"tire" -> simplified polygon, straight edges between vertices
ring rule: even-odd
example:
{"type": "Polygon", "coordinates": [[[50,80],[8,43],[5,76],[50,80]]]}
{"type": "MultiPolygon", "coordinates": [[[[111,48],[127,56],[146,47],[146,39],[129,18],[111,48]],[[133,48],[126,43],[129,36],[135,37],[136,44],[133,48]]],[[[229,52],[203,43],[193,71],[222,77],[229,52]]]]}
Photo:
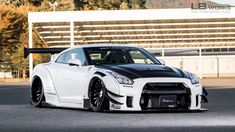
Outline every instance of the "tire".
{"type": "Polygon", "coordinates": [[[109,106],[109,102],[105,96],[105,86],[102,80],[98,78],[93,78],[90,84],[89,91],[89,101],[91,109],[96,112],[101,112],[105,110],[108,110],[109,106]]]}
{"type": "Polygon", "coordinates": [[[42,107],[42,102],[46,100],[45,99],[43,89],[42,80],[41,82],[40,77],[39,79],[38,77],[34,79],[31,87],[31,93],[30,104],[36,107],[42,107]]]}

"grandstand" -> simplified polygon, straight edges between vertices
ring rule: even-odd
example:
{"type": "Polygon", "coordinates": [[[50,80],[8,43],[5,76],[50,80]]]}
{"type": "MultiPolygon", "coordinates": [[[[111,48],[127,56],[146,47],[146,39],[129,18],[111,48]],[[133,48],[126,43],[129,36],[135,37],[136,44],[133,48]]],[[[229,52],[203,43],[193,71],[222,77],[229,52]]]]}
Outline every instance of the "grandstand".
{"type": "MultiPolygon", "coordinates": [[[[31,12],[28,14],[29,28],[29,47],[33,47],[32,31],[34,31],[38,34],[42,41],[50,47],[52,46],[57,47],[62,46],[73,47],[74,45],[93,44],[134,44],[145,48],[157,56],[161,56],[169,64],[184,69],[187,67],[182,64],[184,59],[182,57],[187,56],[196,57],[200,57],[196,66],[195,71],[199,76],[204,77],[235,76],[235,71],[226,73],[222,73],[218,64],[220,64],[217,56],[226,55],[231,58],[235,53],[235,8],[231,8],[231,10],[213,11],[206,12],[204,11],[194,11],[188,8],[186,9],[160,9],[138,10],[87,11],[57,12],[31,12]],[[203,72],[202,67],[204,67],[202,64],[205,59],[201,56],[206,56],[217,57],[215,62],[214,60],[212,65],[216,65],[214,70],[209,73],[203,72]],[[174,56],[181,56],[181,59],[176,62],[174,56]]],[[[32,69],[32,56],[30,56],[30,72],[32,69]]],[[[231,67],[235,66],[234,58],[232,58],[231,67]]]]}

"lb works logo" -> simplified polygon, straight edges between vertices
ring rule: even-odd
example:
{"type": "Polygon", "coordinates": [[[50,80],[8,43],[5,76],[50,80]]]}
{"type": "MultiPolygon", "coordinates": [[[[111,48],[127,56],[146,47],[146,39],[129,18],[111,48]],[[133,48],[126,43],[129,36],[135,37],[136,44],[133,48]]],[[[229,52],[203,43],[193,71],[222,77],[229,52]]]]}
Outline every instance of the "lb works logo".
{"type": "Polygon", "coordinates": [[[229,5],[210,5],[206,3],[191,3],[191,7],[192,11],[202,11],[214,13],[213,12],[215,13],[224,12],[230,12],[231,8],[231,6],[229,5]]]}

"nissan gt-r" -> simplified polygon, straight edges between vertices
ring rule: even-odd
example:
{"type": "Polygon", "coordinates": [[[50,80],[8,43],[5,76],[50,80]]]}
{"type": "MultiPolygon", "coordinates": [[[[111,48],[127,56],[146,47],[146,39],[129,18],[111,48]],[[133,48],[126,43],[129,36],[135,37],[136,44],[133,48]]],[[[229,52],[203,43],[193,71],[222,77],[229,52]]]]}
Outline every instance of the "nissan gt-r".
{"type": "MultiPolygon", "coordinates": [[[[41,49],[41,53],[55,53],[59,52],[56,57],[47,63],[38,64],[34,69],[31,75],[30,95],[31,95],[30,101],[33,106],[40,107],[45,103],[58,107],[89,109],[97,112],[106,110],[125,111],[159,110],[202,110],[200,103],[207,102],[206,92],[197,76],[190,72],[181,70],[177,68],[165,66],[164,61],[156,59],[154,56],[142,48],[126,45],[87,45],[77,47],[69,48],[62,51],[58,48],[41,49]]],[[[25,49],[30,53],[40,53],[40,50],[34,49],[25,49]]]]}

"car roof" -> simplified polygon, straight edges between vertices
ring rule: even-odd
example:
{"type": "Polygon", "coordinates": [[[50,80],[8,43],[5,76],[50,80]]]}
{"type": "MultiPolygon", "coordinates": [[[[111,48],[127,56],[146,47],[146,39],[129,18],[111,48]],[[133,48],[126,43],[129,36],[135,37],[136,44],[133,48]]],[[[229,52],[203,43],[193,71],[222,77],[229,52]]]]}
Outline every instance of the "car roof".
{"type": "Polygon", "coordinates": [[[138,47],[136,45],[126,44],[91,44],[89,45],[82,45],[77,47],[138,47]]]}
{"type": "Polygon", "coordinates": [[[80,45],[72,47],[69,48],[61,52],[65,52],[72,49],[79,48],[85,48],[100,47],[139,47],[137,45],[129,44],[90,44],[86,45],[80,45]]]}
{"type": "MultiPolygon", "coordinates": [[[[137,45],[131,44],[86,44],[88,45],[85,44],[83,45],[77,45],[73,47],[68,47],[68,49],[78,48],[82,48],[97,47],[139,47],[137,45]]],[[[50,48],[56,48],[54,47],[58,48],[58,46],[53,46],[50,48]]],[[[65,48],[68,46],[59,46],[61,49],[61,47],[65,48]]]]}
{"type": "Polygon", "coordinates": [[[61,54],[68,51],[72,49],[81,48],[88,48],[92,47],[90,48],[95,47],[139,47],[137,45],[131,44],[90,44],[86,45],[80,45],[72,47],[69,48],[61,52],[57,55],[58,56],[54,58],[53,61],[55,61],[60,55],[61,54]]]}

